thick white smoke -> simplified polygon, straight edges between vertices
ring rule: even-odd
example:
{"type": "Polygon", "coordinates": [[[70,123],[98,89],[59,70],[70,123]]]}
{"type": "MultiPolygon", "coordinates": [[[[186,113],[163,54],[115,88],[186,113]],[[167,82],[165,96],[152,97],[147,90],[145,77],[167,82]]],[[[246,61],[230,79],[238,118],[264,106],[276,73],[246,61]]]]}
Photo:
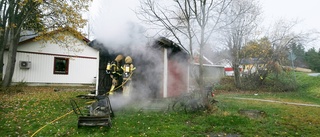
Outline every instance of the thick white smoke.
{"type": "Polygon", "coordinates": [[[94,14],[92,23],[93,27],[93,32],[97,40],[98,40],[104,44],[109,48],[115,49],[131,47],[135,45],[145,45],[147,39],[144,36],[144,28],[140,25],[138,20],[133,10],[135,10],[138,3],[133,1],[106,0],[97,0],[92,8],[95,12],[94,14]]]}
{"type": "Polygon", "coordinates": [[[120,96],[110,96],[111,103],[113,108],[116,109],[128,104],[134,99],[141,99],[145,98],[152,92],[157,89],[157,85],[161,84],[158,79],[155,79],[155,77],[160,77],[158,73],[163,67],[162,63],[161,58],[157,56],[159,53],[153,53],[148,46],[150,44],[144,34],[145,28],[139,24],[135,14],[133,11],[136,7],[138,3],[131,3],[127,1],[109,0],[98,0],[94,3],[93,7],[95,7],[95,15],[91,24],[95,38],[104,45],[109,52],[122,53],[127,54],[123,56],[129,55],[133,57],[133,63],[137,68],[134,72],[133,79],[136,80],[147,81],[145,82],[138,82],[132,81],[133,89],[132,93],[139,93],[137,94],[131,94],[129,97],[131,98],[120,96]],[[154,66],[147,66],[152,65],[154,66]]]}

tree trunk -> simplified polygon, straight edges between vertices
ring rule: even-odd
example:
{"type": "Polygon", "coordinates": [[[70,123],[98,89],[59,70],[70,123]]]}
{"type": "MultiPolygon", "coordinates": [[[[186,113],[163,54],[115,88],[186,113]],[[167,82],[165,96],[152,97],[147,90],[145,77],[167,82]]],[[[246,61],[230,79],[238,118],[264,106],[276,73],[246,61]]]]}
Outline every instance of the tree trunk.
{"type": "MultiPolygon", "coordinates": [[[[239,62],[240,58],[239,52],[240,50],[240,44],[235,44],[233,47],[232,52],[233,58],[234,58],[232,62],[232,66],[234,73],[234,79],[235,85],[237,88],[241,88],[241,84],[240,73],[239,69],[240,61],[239,62]]],[[[233,43],[237,43],[239,42],[235,42],[233,43]]]]}
{"type": "Polygon", "coordinates": [[[199,88],[201,96],[203,100],[203,103],[207,108],[209,103],[207,96],[206,95],[206,91],[204,90],[204,86],[205,84],[203,76],[204,76],[204,72],[203,61],[202,53],[203,53],[202,49],[204,48],[200,47],[200,51],[199,64],[199,88]]]}
{"type": "Polygon", "coordinates": [[[4,31],[2,34],[0,42],[1,42],[0,49],[0,80],[2,83],[3,77],[4,63],[3,58],[4,60],[4,53],[5,49],[7,46],[8,34],[9,34],[7,30],[8,29],[4,27],[6,26],[3,26],[1,27],[4,31]]]}
{"type": "Polygon", "coordinates": [[[9,47],[8,53],[7,57],[8,56],[7,64],[5,70],[6,70],[5,73],[2,84],[3,87],[7,87],[10,86],[14,72],[15,65],[16,59],[17,45],[19,41],[19,36],[18,38],[14,37],[15,35],[14,31],[11,31],[8,43],[9,47]]]}
{"type": "Polygon", "coordinates": [[[1,41],[0,45],[1,43],[0,48],[0,81],[2,81],[3,71],[3,59],[5,46],[5,42],[3,37],[5,36],[1,36],[1,38],[0,43],[1,41]]]}
{"type": "Polygon", "coordinates": [[[4,48],[2,47],[0,47],[0,81],[4,80],[2,79],[3,77],[3,65],[4,67],[3,63],[4,64],[3,60],[4,54],[4,48]]]}
{"type": "Polygon", "coordinates": [[[205,33],[207,21],[205,20],[207,19],[206,16],[207,16],[206,11],[206,1],[203,1],[201,8],[202,12],[201,13],[201,24],[200,22],[201,30],[200,47],[200,59],[199,57],[200,69],[199,75],[200,81],[200,89],[203,101],[203,103],[206,108],[206,109],[210,109],[211,107],[208,99],[207,92],[204,88],[205,84],[203,76],[204,76],[203,58],[203,51],[205,44],[205,33]]]}
{"type": "Polygon", "coordinates": [[[237,88],[241,88],[241,81],[240,76],[239,65],[236,63],[233,64],[234,76],[235,84],[237,88]]]}

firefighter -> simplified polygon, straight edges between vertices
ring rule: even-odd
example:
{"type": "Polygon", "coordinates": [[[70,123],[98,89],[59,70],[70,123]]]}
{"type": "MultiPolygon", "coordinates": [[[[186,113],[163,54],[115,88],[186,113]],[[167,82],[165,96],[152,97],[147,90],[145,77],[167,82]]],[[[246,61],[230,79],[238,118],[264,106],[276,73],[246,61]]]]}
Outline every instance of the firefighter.
{"type": "Polygon", "coordinates": [[[129,56],[128,55],[125,59],[125,64],[121,67],[123,71],[123,76],[122,74],[123,80],[122,86],[123,88],[123,94],[126,96],[128,96],[130,91],[128,90],[130,90],[131,82],[131,77],[135,68],[132,62],[132,58],[129,56]]]}
{"type": "Polygon", "coordinates": [[[112,79],[112,84],[111,88],[109,92],[110,95],[115,93],[116,92],[126,92],[126,96],[128,93],[128,88],[127,88],[131,83],[131,78],[132,74],[135,69],[134,65],[132,63],[132,58],[129,56],[127,56],[124,60],[125,63],[123,63],[123,55],[120,54],[119,56],[118,54],[114,61],[111,62],[107,64],[106,72],[111,75],[110,76],[112,79]]]}
{"type": "Polygon", "coordinates": [[[111,88],[109,92],[109,94],[113,94],[115,92],[120,92],[122,91],[120,85],[122,82],[122,76],[123,70],[121,68],[123,60],[123,55],[120,54],[116,56],[115,60],[108,63],[107,66],[106,71],[108,75],[109,73],[112,80],[112,84],[111,88]]]}

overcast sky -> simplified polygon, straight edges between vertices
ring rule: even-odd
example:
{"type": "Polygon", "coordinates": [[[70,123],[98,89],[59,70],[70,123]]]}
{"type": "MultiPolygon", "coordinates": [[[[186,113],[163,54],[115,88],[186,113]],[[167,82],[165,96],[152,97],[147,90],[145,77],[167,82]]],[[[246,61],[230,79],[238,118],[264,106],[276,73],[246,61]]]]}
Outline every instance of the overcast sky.
{"type": "Polygon", "coordinates": [[[292,19],[293,20],[297,19],[301,21],[298,25],[299,29],[319,29],[320,27],[320,14],[319,16],[320,10],[320,0],[260,0],[264,13],[266,20],[276,20],[282,18],[290,20],[292,19]]]}
{"type": "MultiPolygon", "coordinates": [[[[265,23],[271,22],[270,23],[270,24],[276,21],[277,20],[283,19],[288,20],[297,20],[299,21],[297,25],[295,26],[295,30],[298,32],[302,31],[304,32],[315,31],[320,32],[320,0],[260,0],[261,5],[263,9],[265,20],[264,18],[265,23]]],[[[306,49],[313,47],[317,48],[316,49],[320,48],[320,41],[318,40],[313,42],[306,45],[306,49]]]]}
{"type": "MultiPolygon", "coordinates": [[[[281,19],[290,20],[299,20],[299,22],[295,29],[295,30],[300,31],[304,31],[315,30],[320,31],[320,0],[260,0],[260,5],[261,3],[264,19],[264,24],[270,25],[276,21],[281,19]]],[[[97,19],[106,18],[113,23],[105,24],[105,25],[113,28],[111,32],[115,32],[123,23],[129,21],[138,22],[136,17],[132,10],[136,9],[139,4],[139,0],[94,0],[92,6],[90,10],[90,18],[96,21],[97,19]]],[[[311,45],[308,47],[316,46],[314,43],[311,45]]]]}

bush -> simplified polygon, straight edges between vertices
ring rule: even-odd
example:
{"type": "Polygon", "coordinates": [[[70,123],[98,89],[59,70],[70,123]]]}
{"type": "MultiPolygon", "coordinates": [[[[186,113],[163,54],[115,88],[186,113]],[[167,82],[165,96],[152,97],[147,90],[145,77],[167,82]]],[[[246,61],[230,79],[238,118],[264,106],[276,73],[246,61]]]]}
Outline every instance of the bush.
{"type": "Polygon", "coordinates": [[[242,83],[241,88],[244,90],[255,90],[261,86],[262,82],[260,79],[260,76],[258,75],[248,75],[245,77],[241,77],[241,81],[242,83]]]}
{"type": "Polygon", "coordinates": [[[269,74],[267,78],[266,76],[265,83],[266,87],[268,87],[270,91],[279,92],[279,91],[283,92],[290,91],[295,91],[297,89],[297,85],[295,76],[294,72],[289,72],[289,71],[287,72],[283,72],[278,74],[274,73],[269,74]]]}
{"type": "Polygon", "coordinates": [[[320,98],[320,89],[319,85],[320,81],[320,76],[310,76],[306,73],[304,73],[298,72],[296,76],[297,76],[297,83],[298,87],[297,90],[299,90],[301,92],[307,92],[305,91],[309,92],[311,96],[315,97],[320,98]]]}
{"type": "Polygon", "coordinates": [[[231,91],[235,91],[237,90],[234,83],[234,77],[224,77],[220,80],[219,84],[215,84],[214,87],[215,90],[222,90],[231,91]]]}
{"type": "MultiPolygon", "coordinates": [[[[296,74],[291,71],[285,71],[279,74],[273,73],[268,74],[266,78],[261,77],[263,76],[257,75],[249,75],[241,77],[241,90],[257,90],[262,91],[260,90],[266,91],[277,92],[281,92],[294,91],[298,89],[298,85],[296,81],[295,75],[296,74]]],[[[238,90],[235,86],[234,81],[234,77],[226,77],[222,78],[219,84],[215,85],[215,89],[218,90],[232,91],[236,91],[238,90]]]]}

